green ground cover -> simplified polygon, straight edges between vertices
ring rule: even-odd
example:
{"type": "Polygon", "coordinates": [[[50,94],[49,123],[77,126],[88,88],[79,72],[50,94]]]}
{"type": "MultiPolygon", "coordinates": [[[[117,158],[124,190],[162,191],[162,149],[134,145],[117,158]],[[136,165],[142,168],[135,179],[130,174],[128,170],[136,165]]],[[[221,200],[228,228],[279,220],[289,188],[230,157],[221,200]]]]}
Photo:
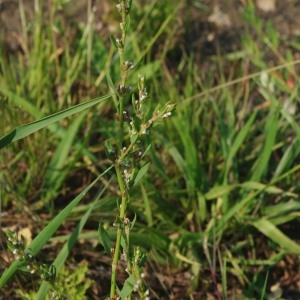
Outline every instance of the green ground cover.
{"type": "MultiPolygon", "coordinates": [[[[244,5],[245,25],[241,33],[237,51],[223,52],[221,43],[215,49],[215,53],[208,56],[193,51],[192,41],[180,32],[189,27],[188,8],[199,6],[199,1],[180,1],[176,3],[152,0],[144,3],[133,1],[124,56],[135,64],[126,81],[133,89],[124,98],[124,109],[120,109],[120,67],[118,52],[108,33],[103,37],[94,32],[95,15],[88,0],[86,24],[73,24],[77,34],[72,39],[66,25],[55,16],[58,9],[66,9],[67,1],[54,1],[47,14],[37,8],[33,21],[27,21],[20,2],[20,14],[23,21],[23,50],[13,53],[0,52],[1,138],[1,230],[28,228],[34,238],[29,247],[32,254],[42,263],[54,264],[58,275],[74,283],[69,287],[62,278],[56,284],[64,299],[104,299],[109,296],[111,259],[105,252],[107,243],[103,242],[107,234],[114,242],[117,234],[113,224],[119,214],[118,206],[121,202],[120,184],[105,149],[107,140],[117,141],[121,133],[117,120],[125,109],[132,115],[132,95],[138,96],[137,74],[144,74],[149,97],[149,112],[159,105],[176,104],[176,111],[146,136],[143,150],[146,154],[142,179],[131,182],[127,216],[136,222],[130,234],[130,244],[147,253],[147,263],[142,267],[151,299],[230,299],[281,299],[286,292],[284,287],[269,289],[281,280],[280,265],[289,270],[291,260],[296,262],[300,253],[299,235],[299,162],[300,140],[297,59],[298,41],[283,41],[270,22],[265,22],[256,16],[253,4],[244,5]],[[76,285],[81,286],[81,291],[74,289],[76,285]],[[78,274],[79,278],[72,277],[72,273],[78,274]]],[[[42,299],[49,285],[24,272],[22,262],[15,262],[4,272],[13,259],[7,250],[7,241],[3,234],[1,249],[2,255],[0,286],[4,296],[13,299],[42,299]]],[[[117,281],[121,290],[126,278],[125,267],[121,264],[117,272],[117,281]]],[[[118,15],[113,4],[109,22],[118,27],[118,15]]],[[[131,134],[125,123],[124,139],[131,134]]],[[[112,37],[120,34],[118,28],[113,30],[112,37]]],[[[132,299],[140,298],[133,292],[132,299]]]]}

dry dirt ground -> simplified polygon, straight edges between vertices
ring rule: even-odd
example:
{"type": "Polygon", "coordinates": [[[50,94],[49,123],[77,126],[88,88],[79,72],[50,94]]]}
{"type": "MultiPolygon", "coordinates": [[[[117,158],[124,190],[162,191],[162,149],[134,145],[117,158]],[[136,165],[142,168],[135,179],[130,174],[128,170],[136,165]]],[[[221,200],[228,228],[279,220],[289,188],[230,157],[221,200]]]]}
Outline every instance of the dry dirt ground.
{"type": "MultiPolygon", "coordinates": [[[[243,13],[243,7],[248,0],[186,0],[180,16],[190,23],[181,33],[187,38],[191,40],[195,48],[201,53],[209,53],[213,51],[212,43],[217,39],[221,40],[225,51],[232,50],[239,46],[235,43],[232,43],[232,38],[240,35],[244,25],[242,13],[243,13]]],[[[256,0],[257,14],[265,20],[271,20],[283,39],[288,39],[300,35],[300,20],[299,16],[300,8],[300,0],[256,0]]],[[[20,15],[19,3],[23,2],[27,20],[30,21],[34,16],[34,1],[4,0],[0,0],[0,38],[3,43],[6,50],[11,51],[22,49],[22,29],[20,15]]],[[[107,36],[107,30],[111,29],[111,13],[112,7],[110,4],[114,1],[104,0],[92,0],[92,6],[96,8],[95,27],[96,31],[102,36],[107,36]]],[[[71,0],[64,10],[59,11],[58,16],[70,25],[75,23],[86,22],[87,6],[88,0],[71,0]]],[[[49,4],[53,1],[47,0],[43,4],[45,12],[49,11],[49,4]]]]}
{"type": "MultiPolygon", "coordinates": [[[[203,57],[215,54],[217,44],[221,45],[222,52],[228,52],[239,49],[239,43],[244,25],[242,14],[246,0],[186,0],[185,8],[180,11],[182,21],[185,25],[180,32],[181,36],[178,40],[184,46],[188,45],[186,52],[192,51],[198,55],[194,58],[200,65],[203,61],[203,57]]],[[[24,51],[24,43],[22,39],[22,30],[19,6],[23,1],[27,22],[34,18],[34,1],[21,0],[0,0],[0,39],[5,53],[24,51]]],[[[293,39],[300,36],[300,0],[261,0],[256,2],[258,15],[266,21],[271,20],[284,40],[293,39]]],[[[299,290],[299,275],[300,265],[299,258],[293,257],[283,261],[276,274],[274,284],[278,283],[286,290],[285,295],[286,299],[300,299],[300,295],[293,290],[299,290]]],[[[161,281],[166,288],[161,290],[164,295],[159,299],[184,299],[180,294],[188,288],[189,282],[184,272],[179,272],[177,276],[154,278],[150,279],[150,285],[161,286],[161,281]]],[[[71,0],[65,9],[60,11],[57,16],[62,19],[72,32],[74,23],[86,22],[87,4],[88,0],[71,0]]],[[[110,23],[111,7],[108,0],[95,0],[91,3],[96,9],[95,28],[98,35],[106,37],[108,31],[113,30],[110,23]]],[[[85,249],[79,256],[88,260],[99,261],[104,259],[85,249]]],[[[107,274],[101,265],[91,270],[91,276],[97,278],[98,273],[107,274]]],[[[194,299],[207,299],[207,295],[197,294],[194,299]]],[[[44,10],[47,11],[50,0],[44,0],[44,10]]],[[[94,294],[99,295],[104,292],[95,287],[94,294]]],[[[109,274],[101,279],[108,284],[109,274]]],[[[149,274],[152,270],[149,265],[149,274]]]]}

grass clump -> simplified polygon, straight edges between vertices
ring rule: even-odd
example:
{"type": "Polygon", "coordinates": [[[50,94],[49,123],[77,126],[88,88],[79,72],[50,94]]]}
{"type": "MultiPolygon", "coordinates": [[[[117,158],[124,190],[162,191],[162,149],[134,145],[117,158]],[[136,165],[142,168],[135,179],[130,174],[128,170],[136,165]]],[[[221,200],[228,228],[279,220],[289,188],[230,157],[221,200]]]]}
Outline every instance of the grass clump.
{"type": "MultiPolygon", "coordinates": [[[[100,39],[92,30],[96,12],[91,9],[86,26],[78,31],[77,41],[74,53],[66,38],[64,51],[60,54],[57,67],[48,72],[32,65],[32,74],[38,71],[55,80],[46,79],[44,94],[28,94],[29,79],[25,76],[13,85],[1,72],[1,92],[8,100],[2,104],[6,111],[5,134],[17,126],[17,135],[13,131],[1,141],[11,169],[19,162],[42,169],[40,181],[32,173],[20,172],[17,182],[5,171],[13,193],[2,192],[4,210],[13,211],[9,203],[32,210],[27,219],[42,215],[33,222],[44,229],[30,245],[35,257],[47,241],[53,245],[49,265],[54,264],[57,274],[68,257],[76,264],[87,253],[93,253],[87,274],[97,280],[101,278],[109,290],[95,284],[87,292],[91,299],[99,297],[129,297],[143,272],[147,283],[138,297],[146,297],[144,293],[148,288],[153,299],[187,298],[194,299],[213,297],[219,299],[237,297],[252,298],[285,297],[294,286],[282,286],[274,292],[275,285],[282,282],[281,272],[287,271],[292,278],[295,271],[289,261],[296,261],[300,250],[295,233],[298,225],[299,197],[299,120],[297,96],[299,83],[296,54],[297,42],[284,42],[273,25],[258,17],[252,3],[243,6],[245,22],[238,50],[224,53],[221,45],[217,43],[208,56],[197,50],[189,37],[182,36],[180,24],[186,20],[185,11],[192,11],[194,7],[209,10],[197,1],[182,1],[177,5],[150,1],[144,4],[121,1],[111,15],[119,20],[114,27],[111,47],[108,40],[100,39]],[[89,91],[106,90],[108,95],[90,102],[83,101],[87,95],[80,96],[82,82],[87,83],[89,91]],[[60,112],[54,117],[43,119],[46,115],[57,111],[53,93],[60,84],[64,95],[60,112]],[[35,133],[17,125],[42,118],[32,126],[48,126],[49,130],[35,133]],[[47,159],[40,163],[36,158],[41,140],[50,142],[46,146],[47,159]],[[59,231],[55,238],[50,239],[61,224],[65,224],[67,233],[59,231]],[[148,131],[159,121],[164,121],[164,127],[159,127],[148,135],[148,131]],[[27,199],[30,186],[38,186],[36,194],[27,199]],[[165,122],[173,108],[170,99],[176,104],[176,114],[165,122]],[[92,241],[100,237],[103,246],[95,247],[92,241]],[[60,252],[55,251],[57,241],[65,244],[60,252]],[[43,215],[49,220],[58,215],[45,227],[43,215]],[[17,103],[26,112],[22,115],[19,108],[12,108],[17,103]],[[85,240],[85,245],[75,244],[75,240],[85,240]],[[12,123],[13,114],[18,115],[18,122],[12,123]],[[94,272],[97,265],[102,267],[101,272],[94,272]],[[75,253],[67,252],[71,244],[75,253]],[[103,270],[114,269],[107,275],[103,270]],[[191,42],[186,44],[178,43],[183,40],[191,42]],[[27,140],[22,138],[30,132],[27,140]],[[8,147],[8,141],[15,141],[8,147]]],[[[2,58],[7,76],[14,78],[17,69],[25,69],[21,54],[20,59],[15,65],[2,58]]],[[[35,60],[53,57],[55,48],[44,47],[39,49],[46,52],[35,60]]],[[[45,32],[41,40],[53,40],[50,30],[45,32]]],[[[193,18],[189,18],[189,32],[193,32],[193,18]]],[[[28,46],[28,55],[33,56],[34,51],[28,46]]],[[[47,289],[44,283],[36,288],[47,289]]],[[[48,24],[36,23],[40,28],[48,24]]],[[[15,263],[14,271],[21,266],[15,263]]]]}

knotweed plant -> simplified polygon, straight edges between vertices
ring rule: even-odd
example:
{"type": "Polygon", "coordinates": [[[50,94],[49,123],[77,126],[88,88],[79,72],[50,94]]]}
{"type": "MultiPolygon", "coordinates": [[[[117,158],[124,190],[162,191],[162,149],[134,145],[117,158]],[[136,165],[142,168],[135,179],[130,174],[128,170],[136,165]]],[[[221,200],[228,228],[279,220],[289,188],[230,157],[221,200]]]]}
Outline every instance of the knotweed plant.
{"type": "Polygon", "coordinates": [[[116,5],[117,10],[121,17],[120,28],[121,35],[117,38],[113,37],[112,41],[118,51],[120,66],[120,82],[117,88],[111,87],[115,90],[118,99],[116,119],[118,123],[118,139],[115,141],[106,141],[106,152],[109,159],[113,162],[118,182],[120,193],[120,198],[117,202],[119,213],[113,225],[117,228],[116,240],[114,247],[101,223],[99,227],[99,234],[101,242],[106,250],[112,257],[112,265],[110,299],[130,299],[132,292],[134,291],[138,292],[141,299],[147,299],[148,291],[143,281],[143,276],[142,267],[147,256],[137,247],[130,248],[130,232],[136,220],[130,220],[126,215],[128,204],[131,200],[130,193],[131,190],[148,170],[149,164],[145,159],[145,154],[151,145],[146,145],[147,135],[149,135],[151,128],[170,116],[175,107],[173,104],[167,103],[164,107],[157,106],[153,111],[150,98],[145,85],[145,77],[139,74],[137,80],[137,93],[132,92],[133,88],[127,85],[127,79],[130,72],[135,67],[132,61],[128,60],[125,56],[126,42],[127,33],[129,26],[129,16],[132,6],[132,1],[126,1],[124,0],[116,5]],[[126,271],[129,275],[121,291],[116,285],[117,269],[120,260],[124,261],[126,265],[126,271]],[[132,106],[127,109],[127,102],[131,99],[132,106]]]}

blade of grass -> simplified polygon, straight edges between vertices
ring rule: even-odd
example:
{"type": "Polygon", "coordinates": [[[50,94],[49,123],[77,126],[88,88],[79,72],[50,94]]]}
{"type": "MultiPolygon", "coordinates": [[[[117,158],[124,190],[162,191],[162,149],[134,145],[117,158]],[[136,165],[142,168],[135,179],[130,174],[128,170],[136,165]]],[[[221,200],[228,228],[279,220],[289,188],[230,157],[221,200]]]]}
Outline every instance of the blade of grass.
{"type": "MultiPolygon", "coordinates": [[[[79,222],[72,234],[69,237],[65,243],[62,249],[58,255],[53,263],[56,269],[56,273],[58,274],[60,270],[69,256],[73,247],[79,236],[91,213],[94,209],[96,204],[106,189],[106,186],[99,194],[95,201],[90,205],[88,209],[82,217],[79,222]]],[[[45,281],[43,281],[35,298],[36,300],[43,299],[45,298],[47,293],[51,287],[49,283],[45,281]]]]}
{"type": "Polygon", "coordinates": [[[238,78],[218,85],[195,94],[189,98],[184,99],[183,105],[190,105],[190,102],[199,99],[204,96],[212,93],[219,90],[223,90],[226,86],[227,87],[240,83],[245,82],[248,80],[261,76],[261,74],[267,72],[267,73],[271,73],[281,69],[300,64],[300,59],[298,59],[291,62],[284,63],[276,66],[275,67],[265,68],[261,71],[246,75],[238,78]]]}
{"type": "Polygon", "coordinates": [[[183,158],[177,147],[173,146],[169,148],[169,153],[178,167],[182,173],[184,177],[188,188],[190,192],[193,192],[195,187],[196,182],[194,177],[195,173],[195,168],[192,167],[192,166],[189,168],[188,162],[183,158]]]}
{"type": "MultiPolygon", "coordinates": [[[[97,183],[99,179],[109,171],[112,167],[111,165],[106,171],[101,174],[88,186],[66,207],[46,226],[30,244],[28,247],[30,253],[34,256],[39,252],[44,245],[48,242],[51,237],[56,231],[60,225],[64,222],[73,209],[82,199],[91,188],[97,183]]],[[[18,269],[22,266],[22,262],[16,260],[9,268],[5,270],[0,279],[0,289],[12,278],[18,269]]]]}
{"type": "Polygon", "coordinates": [[[268,186],[273,185],[274,185],[278,182],[300,170],[300,165],[298,165],[291,169],[282,175],[278,177],[274,180],[268,185],[266,185],[262,188],[261,189],[254,192],[251,192],[239,202],[237,203],[233,206],[223,215],[222,219],[218,222],[216,230],[217,234],[218,234],[226,229],[227,224],[231,218],[241,210],[245,209],[249,204],[252,201],[257,198],[260,194],[266,190],[268,186]]]}
{"type": "Polygon", "coordinates": [[[273,178],[275,178],[290,168],[295,160],[296,159],[299,157],[300,149],[300,137],[297,133],[298,136],[288,147],[284,152],[284,153],[279,163],[278,164],[273,176],[273,178]]]}
{"type": "Polygon", "coordinates": [[[252,222],[252,225],[259,231],[288,252],[291,253],[300,254],[300,245],[295,242],[292,240],[274,225],[271,221],[264,218],[260,219],[252,222]]]}
{"type": "Polygon", "coordinates": [[[145,210],[145,216],[147,220],[147,224],[150,228],[153,224],[153,220],[152,213],[151,204],[149,199],[145,188],[142,182],[140,185],[140,186],[142,194],[143,201],[145,210]]]}
{"type": "Polygon", "coordinates": [[[102,102],[111,96],[110,94],[105,96],[94,99],[77,105],[62,111],[46,117],[28,124],[17,127],[10,132],[6,135],[0,138],[0,150],[14,141],[21,139],[47,126],[71,115],[82,111],[90,107],[102,102]]]}
{"type": "Polygon", "coordinates": [[[299,212],[300,210],[300,204],[298,200],[294,200],[292,201],[279,203],[277,204],[273,204],[263,208],[262,212],[266,217],[270,218],[277,217],[282,215],[285,216],[292,212],[299,212]]]}
{"type": "Polygon", "coordinates": [[[65,132],[65,137],[61,141],[56,150],[49,164],[44,177],[43,190],[47,192],[45,198],[43,201],[47,202],[47,199],[51,198],[54,195],[61,185],[69,169],[69,166],[65,168],[66,162],[80,125],[83,119],[87,113],[87,111],[84,111],[77,117],[75,119],[69,127],[65,132]]]}
{"type": "MultiPolygon", "coordinates": [[[[144,232],[138,233],[140,232],[132,232],[130,238],[130,244],[142,247],[147,250],[154,249],[162,251],[166,253],[171,242],[168,236],[163,233],[159,230],[156,230],[152,228],[142,228],[144,232]]],[[[99,239],[99,235],[98,231],[91,231],[89,232],[80,234],[79,239],[84,239],[88,240],[93,239],[99,239]]],[[[69,236],[60,236],[54,237],[50,240],[54,242],[57,241],[62,241],[66,240],[69,236]]],[[[112,241],[116,238],[116,232],[111,229],[107,231],[112,241]]],[[[199,238],[199,235],[196,236],[199,238]]]]}
{"type": "Polygon", "coordinates": [[[269,272],[267,272],[263,287],[261,294],[261,296],[260,300],[264,300],[265,299],[267,286],[269,272]]]}
{"type": "Polygon", "coordinates": [[[300,151],[300,146],[299,148],[300,142],[300,128],[295,116],[292,115],[288,112],[287,108],[282,108],[281,111],[282,116],[283,116],[290,125],[294,131],[297,137],[285,151],[274,173],[274,177],[278,176],[284,170],[289,168],[294,161],[298,156],[300,151]]]}
{"type": "Polygon", "coordinates": [[[40,118],[43,116],[41,111],[34,105],[32,104],[24,98],[13,92],[5,88],[0,86],[0,93],[4,96],[8,98],[13,104],[14,105],[22,107],[25,111],[36,118],[40,118]]]}
{"type": "Polygon", "coordinates": [[[229,149],[229,153],[226,162],[226,167],[225,171],[224,180],[227,178],[229,170],[230,170],[233,160],[239,149],[244,142],[250,130],[253,123],[256,118],[257,113],[252,113],[251,115],[243,127],[239,132],[233,142],[229,149]]]}
{"type": "Polygon", "coordinates": [[[277,133],[279,132],[278,128],[279,124],[280,109],[276,108],[272,110],[271,110],[267,118],[266,124],[264,132],[266,139],[261,153],[255,162],[253,166],[251,171],[252,175],[251,176],[251,180],[255,181],[259,181],[264,175],[267,172],[269,160],[272,153],[273,149],[276,139],[277,133]]]}

